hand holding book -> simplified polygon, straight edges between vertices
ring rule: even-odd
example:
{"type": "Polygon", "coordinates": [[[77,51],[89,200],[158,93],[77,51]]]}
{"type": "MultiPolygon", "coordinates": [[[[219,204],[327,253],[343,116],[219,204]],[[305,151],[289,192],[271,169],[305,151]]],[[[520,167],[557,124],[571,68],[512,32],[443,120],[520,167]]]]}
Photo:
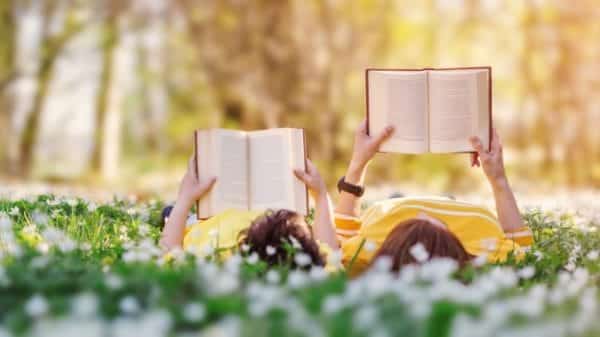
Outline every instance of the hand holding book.
{"type": "Polygon", "coordinates": [[[196,176],[195,167],[195,160],[192,156],[189,161],[187,170],[180,184],[178,195],[178,201],[189,203],[190,207],[195,202],[199,200],[206,195],[207,195],[216,182],[216,177],[211,177],[202,181],[196,176]]]}
{"type": "Polygon", "coordinates": [[[489,151],[485,149],[479,137],[474,136],[469,139],[476,152],[472,156],[472,166],[479,167],[481,166],[492,187],[501,184],[506,180],[506,176],[503,158],[503,151],[501,141],[496,129],[493,129],[491,144],[491,147],[489,151]]]}
{"type": "Polygon", "coordinates": [[[295,169],[294,172],[295,176],[306,185],[310,193],[314,200],[317,200],[327,195],[327,188],[325,183],[323,179],[317,169],[315,165],[308,158],[306,161],[306,171],[295,169]]]}
{"type": "Polygon", "coordinates": [[[477,135],[482,141],[484,148],[489,148],[489,141],[491,137],[492,114],[491,81],[491,67],[465,67],[467,68],[419,69],[366,69],[366,102],[369,133],[377,134],[390,124],[397,130],[392,137],[381,146],[380,152],[413,153],[411,154],[466,152],[473,151],[468,139],[472,135],[477,135]]]}

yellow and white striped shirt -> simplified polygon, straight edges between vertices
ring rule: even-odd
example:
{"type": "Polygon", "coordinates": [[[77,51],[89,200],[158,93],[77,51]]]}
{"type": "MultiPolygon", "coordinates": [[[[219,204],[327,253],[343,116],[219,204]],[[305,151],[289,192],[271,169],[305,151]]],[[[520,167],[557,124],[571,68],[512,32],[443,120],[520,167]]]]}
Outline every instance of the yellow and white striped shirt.
{"type": "Polygon", "coordinates": [[[370,263],[376,251],[383,243],[391,231],[401,222],[417,217],[420,213],[424,213],[443,222],[452,233],[458,238],[469,253],[477,256],[485,254],[489,262],[504,261],[510,252],[514,251],[517,256],[522,256],[525,249],[532,244],[532,232],[526,227],[510,233],[505,233],[494,214],[484,207],[463,202],[456,201],[445,198],[428,198],[402,198],[390,199],[378,202],[369,208],[358,218],[337,214],[335,219],[337,235],[342,248],[344,266],[352,268],[348,272],[352,275],[356,275],[362,272],[370,263]],[[348,266],[355,255],[355,259],[352,266],[348,266]]]}

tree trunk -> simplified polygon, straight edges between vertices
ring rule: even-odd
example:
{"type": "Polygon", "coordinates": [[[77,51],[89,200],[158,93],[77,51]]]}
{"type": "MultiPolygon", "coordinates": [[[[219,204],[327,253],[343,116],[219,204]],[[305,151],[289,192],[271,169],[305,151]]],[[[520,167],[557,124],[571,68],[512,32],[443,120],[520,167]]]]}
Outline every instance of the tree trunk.
{"type": "Polygon", "coordinates": [[[0,99],[0,171],[4,172],[8,172],[8,149],[12,133],[11,127],[12,121],[12,109],[9,95],[6,89],[11,81],[14,74],[14,39],[15,29],[13,13],[13,5],[12,1],[5,1],[0,4],[0,99]]]}
{"type": "Polygon", "coordinates": [[[112,16],[107,19],[104,32],[105,39],[103,42],[103,58],[102,73],[100,81],[96,119],[95,142],[92,157],[92,169],[97,172],[101,172],[103,167],[102,158],[102,149],[105,143],[106,121],[106,116],[108,104],[110,86],[112,82],[113,74],[114,54],[118,41],[119,36],[116,24],[116,17],[112,16]]]}

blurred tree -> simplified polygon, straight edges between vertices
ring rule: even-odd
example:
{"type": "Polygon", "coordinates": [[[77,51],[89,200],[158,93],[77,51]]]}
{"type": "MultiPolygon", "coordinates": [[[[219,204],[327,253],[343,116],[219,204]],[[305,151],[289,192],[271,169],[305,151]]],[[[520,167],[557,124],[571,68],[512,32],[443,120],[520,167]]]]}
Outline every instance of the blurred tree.
{"type": "Polygon", "coordinates": [[[311,152],[331,168],[339,152],[339,121],[343,119],[345,103],[349,96],[358,94],[348,92],[346,84],[351,76],[362,71],[368,62],[374,62],[387,35],[390,1],[357,2],[353,1],[264,1],[242,2],[233,0],[219,1],[199,1],[179,0],[189,25],[190,39],[198,51],[202,69],[207,75],[209,82],[220,108],[218,112],[221,120],[238,120],[243,129],[285,126],[305,127],[311,142],[311,152]]]}
{"type": "Polygon", "coordinates": [[[110,174],[102,169],[109,166],[103,163],[105,160],[111,160],[102,155],[111,151],[104,149],[110,143],[106,141],[107,129],[106,116],[110,99],[109,94],[115,69],[114,66],[115,51],[119,41],[120,33],[118,20],[126,13],[130,5],[129,1],[115,0],[105,1],[102,14],[101,22],[102,28],[102,73],[100,81],[97,105],[96,119],[95,142],[92,157],[92,169],[100,174],[105,178],[110,174]]]}
{"type": "Polygon", "coordinates": [[[15,33],[14,29],[15,25],[14,18],[13,1],[2,1],[0,4],[0,136],[0,171],[4,172],[8,171],[8,149],[11,138],[12,109],[11,104],[11,96],[8,89],[12,80],[15,76],[14,57],[15,44],[14,43],[15,33]]]}
{"type": "Polygon", "coordinates": [[[39,126],[40,112],[47,96],[49,83],[54,75],[53,68],[56,60],[69,40],[85,28],[84,22],[73,13],[76,10],[70,2],[66,10],[59,6],[60,1],[43,1],[44,22],[42,24],[42,38],[40,66],[38,72],[38,86],[31,111],[27,115],[20,142],[20,149],[18,162],[19,172],[27,177],[31,172],[31,166],[33,162],[34,148],[36,144],[39,126]],[[62,15],[61,10],[67,11],[62,29],[55,33],[50,29],[50,25],[55,15],[62,15]]]}

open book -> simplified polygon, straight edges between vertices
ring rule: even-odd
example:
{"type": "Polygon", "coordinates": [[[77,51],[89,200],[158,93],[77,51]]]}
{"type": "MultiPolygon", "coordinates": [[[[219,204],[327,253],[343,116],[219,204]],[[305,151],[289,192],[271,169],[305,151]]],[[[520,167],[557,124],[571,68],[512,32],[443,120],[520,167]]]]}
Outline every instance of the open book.
{"type": "Polygon", "coordinates": [[[281,128],[250,132],[220,129],[197,130],[194,135],[197,175],[202,180],[216,175],[217,180],[209,194],[200,200],[197,206],[199,219],[207,218],[227,209],[257,210],[270,209],[289,209],[304,215],[308,214],[308,192],[306,187],[293,173],[294,169],[306,170],[306,149],[303,129],[281,128]]]}
{"type": "Polygon", "coordinates": [[[491,67],[472,67],[468,68],[436,69],[366,69],[366,91],[368,130],[369,134],[378,134],[388,125],[394,125],[395,131],[391,138],[381,146],[381,152],[418,153],[427,153],[474,152],[468,138],[472,136],[479,136],[485,148],[489,148],[492,128],[491,103],[491,67]]]}

